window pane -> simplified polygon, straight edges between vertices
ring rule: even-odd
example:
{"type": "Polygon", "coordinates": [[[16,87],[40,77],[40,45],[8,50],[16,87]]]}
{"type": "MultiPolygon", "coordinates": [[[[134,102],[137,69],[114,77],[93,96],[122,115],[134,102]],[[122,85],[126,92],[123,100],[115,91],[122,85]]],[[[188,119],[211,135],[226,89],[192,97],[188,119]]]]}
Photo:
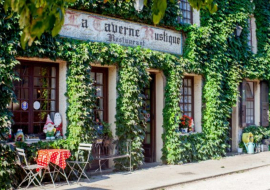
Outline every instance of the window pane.
{"type": "MultiPolygon", "coordinates": [[[[22,74],[23,76],[27,76],[29,72],[29,66],[22,66],[22,74]]],[[[18,71],[18,73],[19,73],[19,72],[18,71]]]]}
{"type": "Polygon", "coordinates": [[[184,79],[184,86],[187,86],[187,79],[184,79]]]}
{"type": "Polygon", "coordinates": [[[97,86],[96,91],[97,93],[97,97],[102,97],[103,95],[103,86],[97,86]]]}
{"type": "Polygon", "coordinates": [[[51,72],[49,73],[50,75],[48,76],[55,77],[56,77],[56,67],[51,67],[51,72]]]}
{"type": "Polygon", "coordinates": [[[20,89],[16,88],[15,90],[15,94],[18,100],[19,99],[21,98],[20,93],[20,89]]]}
{"type": "Polygon", "coordinates": [[[188,90],[185,86],[183,94],[185,95],[188,94],[188,90]]]}
{"type": "Polygon", "coordinates": [[[97,114],[96,118],[100,120],[98,121],[103,121],[103,111],[98,111],[97,114]]]}
{"type": "Polygon", "coordinates": [[[147,134],[146,137],[146,144],[150,144],[151,142],[151,138],[150,134],[147,134]]]}
{"type": "Polygon", "coordinates": [[[189,79],[188,82],[188,86],[191,86],[191,79],[189,79]]]}
{"type": "Polygon", "coordinates": [[[29,95],[28,91],[29,93],[29,89],[21,89],[21,99],[23,99],[28,100],[29,96],[27,95],[29,95]]]}
{"type": "Polygon", "coordinates": [[[41,75],[40,68],[41,67],[34,67],[34,75],[36,76],[40,76],[41,75]]]}
{"type": "Polygon", "coordinates": [[[150,128],[150,123],[147,123],[147,127],[146,132],[150,132],[151,131],[150,128]]]}
{"type": "Polygon", "coordinates": [[[29,87],[28,81],[28,77],[23,77],[21,81],[21,87],[25,87],[23,88],[27,87],[25,88],[29,87]]]}
{"type": "Polygon", "coordinates": [[[103,73],[96,73],[96,76],[97,84],[103,84],[103,73]]]}
{"type": "Polygon", "coordinates": [[[188,95],[192,95],[192,91],[191,93],[192,89],[191,88],[192,87],[188,88],[188,95]]]}
{"type": "Polygon", "coordinates": [[[96,104],[98,106],[97,109],[103,109],[103,99],[102,98],[98,98],[96,104]]]}
{"type": "Polygon", "coordinates": [[[96,73],[92,72],[90,74],[91,79],[95,81],[95,74],[96,73]]]}
{"type": "Polygon", "coordinates": [[[183,101],[183,96],[181,96],[180,99],[180,103],[184,102],[183,101]]]}
{"type": "Polygon", "coordinates": [[[51,86],[50,84],[49,88],[56,88],[56,78],[51,78],[51,86]]]}
{"type": "Polygon", "coordinates": [[[186,102],[191,103],[192,103],[192,96],[188,96],[188,101],[186,102]]]}

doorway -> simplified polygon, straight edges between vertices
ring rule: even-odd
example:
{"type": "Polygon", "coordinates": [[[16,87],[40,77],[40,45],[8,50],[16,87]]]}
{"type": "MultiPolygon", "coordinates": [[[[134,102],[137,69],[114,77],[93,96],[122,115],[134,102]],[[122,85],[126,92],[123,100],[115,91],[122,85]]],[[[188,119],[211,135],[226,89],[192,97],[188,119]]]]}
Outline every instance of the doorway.
{"type": "MultiPolygon", "coordinates": [[[[94,111],[94,120],[96,124],[100,124],[103,122],[108,122],[108,72],[108,68],[98,67],[93,67],[92,66],[90,75],[92,79],[94,82],[93,84],[95,88],[96,92],[95,91],[96,99],[96,105],[93,111],[94,111]]],[[[109,149],[105,148],[104,148],[101,143],[100,145],[93,145],[92,152],[93,153],[91,153],[93,157],[97,157],[99,154],[99,149],[100,151],[100,155],[103,156],[108,154],[109,149]]],[[[89,168],[89,170],[94,171],[99,168],[99,164],[98,160],[93,160],[91,163],[91,168],[89,168]]],[[[104,170],[108,168],[108,161],[104,160],[100,162],[104,170]]]]}
{"type": "Polygon", "coordinates": [[[157,161],[156,160],[156,149],[155,151],[156,143],[156,116],[156,84],[156,75],[152,73],[151,75],[150,73],[151,80],[149,84],[144,90],[145,100],[146,102],[145,109],[147,113],[146,120],[147,125],[144,142],[143,141],[144,157],[144,161],[149,163],[157,161]]]}

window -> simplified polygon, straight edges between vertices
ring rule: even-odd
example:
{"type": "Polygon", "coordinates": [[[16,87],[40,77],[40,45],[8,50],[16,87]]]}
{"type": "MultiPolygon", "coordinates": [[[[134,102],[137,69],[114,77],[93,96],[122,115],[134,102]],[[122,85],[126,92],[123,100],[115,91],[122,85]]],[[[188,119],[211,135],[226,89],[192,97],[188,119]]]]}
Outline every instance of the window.
{"type": "Polygon", "coordinates": [[[108,74],[108,70],[109,69],[105,68],[92,67],[91,72],[91,77],[94,81],[94,84],[96,88],[96,98],[97,96],[96,103],[96,107],[94,110],[95,120],[97,120],[97,119],[101,122],[108,122],[108,98],[108,74]]]}
{"type": "Polygon", "coordinates": [[[246,121],[247,125],[251,125],[255,123],[254,120],[254,82],[247,82],[245,86],[246,96],[246,121]]]}
{"type": "Polygon", "coordinates": [[[180,109],[182,110],[183,114],[188,116],[194,118],[194,77],[185,77],[183,80],[183,82],[182,87],[180,91],[181,95],[180,100],[180,109]]]}
{"type": "Polygon", "coordinates": [[[21,80],[14,82],[15,92],[18,102],[19,103],[11,103],[9,107],[12,111],[14,116],[14,123],[12,126],[13,132],[16,133],[18,129],[22,129],[24,134],[37,134],[38,137],[44,138],[43,128],[48,114],[53,119],[55,112],[58,112],[58,64],[46,63],[32,62],[28,62],[23,62],[15,68],[15,73],[19,76],[21,80]]]}
{"type": "Polygon", "coordinates": [[[182,23],[193,24],[192,19],[192,9],[188,1],[189,0],[180,0],[180,6],[181,14],[182,14],[180,18],[179,17],[179,22],[182,23]]]}
{"type": "Polygon", "coordinates": [[[247,22],[248,22],[248,31],[249,29],[248,38],[248,44],[252,51],[252,32],[251,23],[251,19],[249,18],[247,22]]]}

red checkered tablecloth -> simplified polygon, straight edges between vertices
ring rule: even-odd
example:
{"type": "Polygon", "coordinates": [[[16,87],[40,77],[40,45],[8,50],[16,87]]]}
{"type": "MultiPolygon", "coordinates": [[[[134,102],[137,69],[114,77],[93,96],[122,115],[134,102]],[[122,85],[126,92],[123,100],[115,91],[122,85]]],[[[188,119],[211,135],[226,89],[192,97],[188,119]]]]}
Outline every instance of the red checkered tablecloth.
{"type": "Polygon", "coordinates": [[[42,150],[39,150],[38,153],[37,163],[38,165],[47,166],[51,162],[57,165],[63,169],[65,169],[66,165],[66,159],[68,159],[71,155],[70,151],[66,149],[46,149],[42,150]]]}

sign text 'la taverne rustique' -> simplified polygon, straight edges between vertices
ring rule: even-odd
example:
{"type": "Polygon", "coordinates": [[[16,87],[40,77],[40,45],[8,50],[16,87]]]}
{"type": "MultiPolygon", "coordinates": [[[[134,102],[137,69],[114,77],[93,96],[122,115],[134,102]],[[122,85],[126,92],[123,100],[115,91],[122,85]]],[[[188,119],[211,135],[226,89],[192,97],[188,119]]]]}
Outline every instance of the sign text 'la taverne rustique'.
{"type": "Polygon", "coordinates": [[[182,33],[171,30],[154,27],[147,25],[138,24],[138,23],[129,22],[112,18],[71,10],[67,10],[65,17],[65,22],[60,32],[60,36],[86,40],[109,43],[114,43],[126,46],[140,46],[154,50],[176,54],[182,54],[182,33]]]}

